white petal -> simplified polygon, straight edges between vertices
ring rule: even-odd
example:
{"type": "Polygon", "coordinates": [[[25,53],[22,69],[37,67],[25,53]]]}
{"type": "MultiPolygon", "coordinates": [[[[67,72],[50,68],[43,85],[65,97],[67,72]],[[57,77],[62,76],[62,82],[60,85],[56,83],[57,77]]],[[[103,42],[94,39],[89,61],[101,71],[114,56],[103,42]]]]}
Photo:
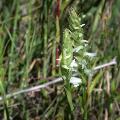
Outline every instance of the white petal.
{"type": "Polygon", "coordinates": [[[86,25],[84,24],[79,25],[82,27],[86,25]]]}
{"type": "Polygon", "coordinates": [[[70,82],[71,83],[75,86],[74,87],[80,86],[78,85],[82,82],[80,78],[75,77],[71,77],[70,82]]]}
{"type": "Polygon", "coordinates": [[[88,43],[88,41],[86,40],[81,40],[82,43],[88,43]]]}
{"type": "Polygon", "coordinates": [[[78,67],[78,65],[76,61],[75,60],[75,59],[71,62],[70,67],[74,68],[72,67],[78,67]]]}
{"type": "Polygon", "coordinates": [[[78,51],[84,48],[83,46],[79,46],[79,47],[74,48],[73,52],[80,52],[78,51]]]}
{"type": "Polygon", "coordinates": [[[80,85],[78,84],[74,84],[74,87],[78,87],[80,85]]]}
{"type": "Polygon", "coordinates": [[[117,64],[116,58],[115,58],[110,62],[113,64],[117,64]]]}
{"type": "Polygon", "coordinates": [[[96,55],[96,53],[91,53],[85,52],[85,55],[91,57],[95,57],[96,55]]]}

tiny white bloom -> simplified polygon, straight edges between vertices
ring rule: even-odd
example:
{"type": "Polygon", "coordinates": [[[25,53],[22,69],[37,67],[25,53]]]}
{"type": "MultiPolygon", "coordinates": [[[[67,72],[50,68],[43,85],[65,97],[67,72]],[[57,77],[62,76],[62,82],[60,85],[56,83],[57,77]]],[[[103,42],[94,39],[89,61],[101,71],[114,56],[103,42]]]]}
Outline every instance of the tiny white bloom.
{"type": "Polygon", "coordinates": [[[86,25],[84,24],[79,25],[82,27],[86,25]]]}
{"type": "Polygon", "coordinates": [[[79,83],[82,83],[81,79],[76,77],[71,77],[70,82],[71,83],[75,86],[73,87],[77,87],[81,84],[79,83]]]}
{"type": "Polygon", "coordinates": [[[73,52],[77,52],[75,53],[80,52],[78,51],[84,48],[83,46],[79,46],[79,47],[74,48],[73,52]]]}
{"type": "Polygon", "coordinates": [[[71,62],[70,67],[74,68],[72,67],[78,67],[78,65],[76,61],[75,60],[75,59],[71,62]]]}
{"type": "Polygon", "coordinates": [[[115,58],[110,62],[113,64],[117,64],[116,58],[115,58]]]}
{"type": "Polygon", "coordinates": [[[79,27],[74,27],[75,30],[79,30],[79,27]]]}
{"type": "Polygon", "coordinates": [[[84,44],[85,47],[89,45],[88,44],[84,44]]]}
{"type": "Polygon", "coordinates": [[[89,57],[95,57],[96,55],[96,53],[91,53],[85,52],[85,55],[89,57]]]}
{"type": "Polygon", "coordinates": [[[82,43],[88,43],[88,41],[86,40],[81,40],[82,43]]]}
{"type": "Polygon", "coordinates": [[[86,18],[86,15],[82,15],[82,18],[86,18]]]}

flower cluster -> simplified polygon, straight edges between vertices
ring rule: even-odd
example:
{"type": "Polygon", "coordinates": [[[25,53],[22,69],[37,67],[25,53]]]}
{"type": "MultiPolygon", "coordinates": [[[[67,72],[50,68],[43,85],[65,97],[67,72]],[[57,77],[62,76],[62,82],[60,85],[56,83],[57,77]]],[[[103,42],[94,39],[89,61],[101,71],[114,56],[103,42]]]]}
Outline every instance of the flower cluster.
{"type": "Polygon", "coordinates": [[[96,55],[96,53],[91,53],[87,52],[88,45],[88,41],[83,39],[83,28],[84,24],[80,25],[81,21],[80,17],[77,14],[73,8],[70,12],[70,16],[68,20],[69,20],[69,29],[66,29],[63,36],[64,36],[63,40],[63,44],[62,61],[62,65],[61,67],[65,69],[63,70],[62,68],[62,74],[66,79],[68,75],[69,77],[69,82],[73,84],[75,88],[76,87],[79,86],[79,85],[82,81],[80,74],[86,74],[84,75],[89,76],[91,73],[91,67],[90,69],[89,65],[91,61],[96,55]],[[72,74],[74,73],[78,73],[79,75],[79,77],[73,77],[72,74]],[[70,73],[70,75],[67,74],[70,73]],[[67,72],[64,72],[65,71],[67,72]]]}

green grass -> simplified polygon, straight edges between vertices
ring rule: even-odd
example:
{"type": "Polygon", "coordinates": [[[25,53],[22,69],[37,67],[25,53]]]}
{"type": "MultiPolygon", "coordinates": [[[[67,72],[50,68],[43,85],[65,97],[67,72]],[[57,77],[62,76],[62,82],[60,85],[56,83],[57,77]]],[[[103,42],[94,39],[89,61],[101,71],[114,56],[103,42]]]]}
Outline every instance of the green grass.
{"type": "Polygon", "coordinates": [[[82,119],[80,120],[96,119],[100,120],[104,119],[115,120],[119,120],[120,112],[120,93],[120,65],[119,61],[120,57],[120,31],[119,27],[120,25],[119,21],[120,17],[119,15],[120,7],[119,8],[120,0],[117,0],[112,2],[103,0],[100,3],[98,0],[90,1],[85,0],[81,1],[77,0],[72,1],[70,0],[60,1],[60,16],[55,17],[56,4],[57,0],[45,0],[28,2],[27,0],[25,2],[13,0],[9,1],[1,0],[0,13],[1,11],[0,20],[0,95],[3,99],[0,102],[0,119],[23,119],[27,120],[35,118],[46,120],[46,119],[50,120],[54,119],[59,120],[75,120],[82,119]],[[37,85],[43,84],[61,76],[60,71],[65,81],[58,84],[54,84],[39,91],[22,94],[13,97],[7,98],[6,95],[11,94],[17,91],[37,85]],[[70,68],[71,59],[75,59],[79,66],[77,70],[78,76],[82,81],[82,82],[79,86],[75,88],[69,82],[72,75],[71,72],[61,68],[63,64],[70,68]],[[87,75],[88,71],[94,67],[111,61],[115,56],[117,60],[117,64],[113,66],[108,66],[92,73],[92,76],[87,75]],[[59,48],[60,53],[60,57],[62,56],[62,65],[56,67],[56,49],[59,48]],[[84,53],[89,51],[97,53],[97,56],[90,60],[90,58],[84,56],[84,53]],[[78,53],[74,53],[72,49],[79,47],[85,47],[78,53]],[[84,39],[88,40],[87,47],[84,46],[84,43],[79,42],[84,39]],[[71,8],[76,10],[76,14],[72,15],[70,14],[71,8]],[[70,59],[66,59],[67,54],[71,56],[70,59]],[[81,24],[85,24],[86,26],[80,27],[81,24]],[[66,30],[69,34],[65,33],[66,30]],[[86,67],[83,70],[82,67],[86,67]]]}

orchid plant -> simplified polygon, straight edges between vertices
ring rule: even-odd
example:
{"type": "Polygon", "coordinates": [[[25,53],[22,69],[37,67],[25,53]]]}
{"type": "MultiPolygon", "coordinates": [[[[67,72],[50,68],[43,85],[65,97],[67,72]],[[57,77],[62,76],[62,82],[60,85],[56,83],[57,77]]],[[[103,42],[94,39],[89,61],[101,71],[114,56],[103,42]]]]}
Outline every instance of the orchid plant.
{"type": "Polygon", "coordinates": [[[69,16],[70,16],[68,20],[69,20],[69,29],[65,28],[67,29],[64,30],[63,37],[62,54],[61,63],[60,65],[62,78],[64,79],[64,85],[67,97],[71,110],[75,109],[74,108],[72,102],[72,97],[71,90],[72,92],[71,85],[72,83],[74,87],[78,87],[82,82],[82,75],[89,76],[91,73],[91,67],[90,69],[89,65],[92,59],[96,54],[95,53],[91,53],[87,52],[87,48],[88,42],[87,40],[84,40],[83,35],[83,28],[84,24],[80,25],[81,21],[81,19],[76,13],[74,9],[71,9],[69,16]],[[79,77],[75,77],[74,74],[77,73],[79,77]]]}

